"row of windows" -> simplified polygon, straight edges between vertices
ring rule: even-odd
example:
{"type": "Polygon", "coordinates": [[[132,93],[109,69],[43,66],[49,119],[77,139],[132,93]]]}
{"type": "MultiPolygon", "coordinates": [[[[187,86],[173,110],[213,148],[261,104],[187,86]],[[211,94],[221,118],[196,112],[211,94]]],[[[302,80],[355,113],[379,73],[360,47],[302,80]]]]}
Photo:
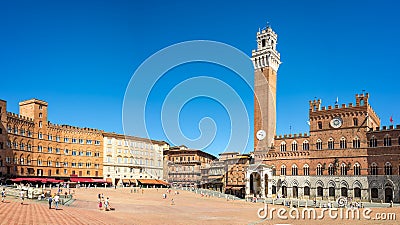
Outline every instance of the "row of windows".
{"type": "Polygon", "coordinates": [[[172,157],[171,161],[172,160],[174,163],[175,161],[178,162],[195,161],[195,156],[180,156],[178,157],[172,157]]]}
{"type": "MultiPolygon", "coordinates": [[[[354,188],[353,189],[353,193],[355,198],[361,198],[361,189],[362,188],[356,187],[354,188]]],[[[335,187],[329,187],[328,189],[328,193],[329,197],[334,197],[336,196],[336,192],[335,187]]],[[[344,187],[340,187],[340,192],[341,196],[348,197],[348,188],[344,187]]],[[[320,186],[316,188],[316,193],[317,197],[323,197],[323,187],[320,186]]],[[[310,196],[310,187],[306,186],[303,189],[304,196],[310,196]]],[[[371,197],[374,198],[373,196],[378,196],[378,191],[376,188],[372,188],[371,191],[371,197]],[[376,194],[374,194],[375,192],[376,190],[376,194]]],[[[283,196],[287,196],[287,186],[283,185],[281,189],[282,194],[283,196]]],[[[298,188],[297,186],[293,186],[293,190],[297,190],[292,194],[297,195],[293,197],[297,198],[298,188]]],[[[274,184],[272,187],[272,194],[276,194],[276,187],[274,184]]]]}
{"type": "MultiPolygon", "coordinates": [[[[72,162],[71,165],[71,167],[76,167],[81,168],[85,166],[86,168],[90,168],[94,165],[94,168],[98,169],[100,166],[100,164],[94,164],[90,163],[92,162],[81,163],[83,162],[75,163],[77,162],[72,162]]],[[[32,165],[32,159],[29,157],[26,158],[26,162],[24,157],[19,157],[21,158],[15,157],[13,161],[14,164],[25,165],[32,165]]],[[[46,164],[41,158],[38,158],[36,162],[37,166],[42,166],[46,165],[49,166],[53,166],[53,160],[52,162],[49,158],[46,162],[45,160],[46,164]]],[[[55,161],[54,164],[55,167],[61,167],[61,162],[57,161],[55,161]]],[[[64,162],[62,163],[63,167],[69,167],[69,163],[68,162],[64,162]]],[[[6,157],[6,163],[11,163],[11,157],[6,157]]]]}
{"type": "MultiPolygon", "coordinates": [[[[154,166],[158,166],[158,167],[162,166],[160,160],[157,161],[157,165],[154,161],[154,160],[145,159],[141,159],[133,158],[134,157],[129,158],[125,157],[126,158],[117,157],[116,162],[116,163],[121,164],[128,164],[133,165],[131,164],[139,165],[154,166]]],[[[114,161],[115,160],[111,157],[107,156],[105,160],[106,163],[113,163],[114,161]]]]}
{"type": "MultiPolygon", "coordinates": [[[[340,149],[346,149],[347,147],[347,142],[345,138],[343,137],[342,136],[339,143],[340,149]]],[[[352,147],[355,148],[360,148],[360,139],[356,137],[352,142],[352,147]]],[[[330,138],[327,144],[327,148],[330,149],[335,149],[335,143],[333,139],[331,138],[330,138]]],[[[323,148],[323,144],[322,140],[318,139],[316,143],[316,149],[318,150],[322,150],[323,148]]],[[[297,151],[298,149],[298,145],[296,141],[293,141],[291,145],[291,151],[297,151]]],[[[309,150],[309,142],[306,140],[305,140],[302,145],[302,150],[309,150]]],[[[285,152],[286,150],[286,144],[285,142],[281,142],[280,146],[280,150],[281,152],[285,152]]]]}
{"type": "MultiPolygon", "coordinates": [[[[90,145],[94,143],[95,145],[99,145],[102,143],[98,140],[92,140],[86,139],[88,140],[83,139],[79,139],[73,138],[64,137],[64,142],[67,143],[71,143],[76,144],[74,143],[85,144],[90,145]]],[[[40,131],[38,134],[38,139],[43,139],[43,135],[40,131]]],[[[55,139],[56,142],[61,142],[59,136],[56,136],[55,139]]],[[[53,140],[53,136],[49,134],[48,136],[48,140],[53,140]]]]}
{"type": "MultiPolygon", "coordinates": [[[[127,173],[128,172],[133,173],[135,172],[135,168],[126,168],[128,167],[122,168],[119,167],[115,169],[115,173],[123,172],[127,173]]],[[[112,167],[107,167],[107,171],[110,172],[112,172],[114,168],[112,167]]],[[[142,173],[142,168],[140,168],[139,171],[139,173],[142,173]]]]}
{"type": "MultiPolygon", "coordinates": [[[[117,148],[116,152],[122,154],[122,153],[126,154],[137,155],[141,155],[153,157],[154,156],[154,152],[141,151],[137,150],[130,150],[124,149],[126,150],[118,149],[117,148]]],[[[106,152],[112,154],[113,151],[112,148],[107,148],[106,152]]],[[[159,154],[160,155],[162,155],[161,151],[159,154]]]]}
{"type": "MultiPolygon", "coordinates": [[[[350,165],[346,165],[345,163],[342,163],[339,168],[339,172],[338,169],[332,164],[331,163],[328,167],[328,175],[340,175],[344,176],[348,175],[348,171],[350,170],[350,165]]],[[[384,175],[393,175],[393,171],[391,163],[387,162],[386,161],[384,168],[384,175]]],[[[353,175],[361,175],[361,169],[360,164],[356,163],[353,166],[353,175]]],[[[372,163],[370,169],[370,174],[373,175],[379,175],[378,170],[379,169],[375,163],[372,163]]],[[[318,164],[316,170],[316,175],[324,175],[324,172],[325,168],[320,164],[318,164]]],[[[297,165],[293,164],[291,168],[291,175],[295,176],[299,175],[297,165]]],[[[309,167],[307,164],[303,166],[303,175],[308,176],[309,176],[309,167]]],[[[282,165],[280,169],[280,175],[287,175],[286,166],[282,165]]],[[[276,170],[277,169],[273,168],[273,175],[276,176],[276,170]]],[[[400,174],[400,165],[399,167],[399,176],[400,174]]]]}
{"type": "MultiPolygon", "coordinates": [[[[385,136],[383,142],[383,146],[392,146],[392,139],[389,135],[385,136]]],[[[376,138],[374,137],[372,137],[369,141],[369,147],[376,147],[378,146],[378,142],[376,138]]],[[[399,146],[400,144],[400,138],[399,136],[397,143],[399,146]]]]}
{"type": "MultiPolygon", "coordinates": [[[[44,175],[43,171],[42,169],[38,169],[37,171],[37,175],[40,176],[44,175]]],[[[58,175],[60,174],[60,170],[59,169],[55,169],[55,174],[58,175]]],[[[92,171],[88,170],[86,171],[86,175],[90,176],[92,171]]],[[[52,171],[53,170],[49,169],[47,174],[49,175],[47,176],[51,176],[52,172],[52,171]]],[[[68,174],[68,170],[66,169],[63,170],[63,171],[66,175],[68,174]]],[[[20,173],[23,174],[24,174],[24,168],[21,168],[20,173]]],[[[82,171],[79,171],[80,176],[82,176],[82,171]]],[[[75,173],[74,169],[71,174],[75,174],[75,173]]],[[[96,170],[96,177],[98,173],[96,170]]],[[[17,171],[17,168],[15,168],[15,171],[17,171]]]]}
{"type": "MultiPolygon", "coordinates": [[[[94,154],[90,151],[81,151],[73,150],[72,149],[71,154],[69,149],[64,149],[64,154],[67,155],[72,154],[70,155],[77,156],[89,156],[100,157],[100,152],[95,152],[94,154]]],[[[8,141],[7,144],[8,147],[13,147],[11,148],[23,150],[32,151],[33,148],[31,144],[28,144],[26,145],[23,143],[18,144],[17,142],[12,142],[12,143],[8,141]]],[[[47,150],[48,153],[54,153],[61,154],[61,152],[60,148],[54,148],[49,146],[46,150],[47,150]]],[[[44,152],[43,149],[44,149],[43,146],[39,145],[38,146],[37,148],[38,152],[44,152]]],[[[3,149],[3,143],[0,143],[0,149],[3,149]]]]}
{"type": "Polygon", "coordinates": [[[23,128],[19,129],[15,127],[13,128],[12,129],[9,125],[7,128],[7,132],[9,133],[13,133],[14,134],[23,136],[32,137],[32,133],[33,134],[30,130],[26,130],[23,128]]]}
{"type": "MultiPolygon", "coordinates": [[[[122,145],[126,147],[130,146],[131,147],[144,149],[148,149],[152,150],[156,149],[157,150],[161,149],[161,147],[157,145],[150,144],[142,142],[137,142],[125,140],[115,140],[115,141],[118,146],[122,146],[122,145]]],[[[113,144],[113,140],[112,139],[108,139],[107,142],[107,144],[113,144]]]]}
{"type": "MultiPolygon", "coordinates": [[[[342,137],[339,142],[339,148],[341,149],[345,149],[348,147],[348,143],[346,139],[347,138],[342,137]]],[[[331,150],[335,149],[336,144],[333,138],[330,138],[327,143],[327,149],[331,149],[331,150]]],[[[352,148],[360,148],[360,140],[357,136],[356,138],[352,140],[351,145],[352,148]]],[[[392,140],[390,136],[386,136],[383,141],[383,146],[392,146],[392,140]]],[[[373,136],[368,143],[370,148],[371,147],[377,147],[378,140],[374,137],[373,136]]],[[[316,149],[318,150],[322,150],[323,148],[323,144],[322,140],[318,139],[316,143],[316,149]]],[[[291,145],[291,151],[297,151],[298,149],[298,145],[296,141],[293,141],[291,145]]],[[[287,149],[286,144],[285,142],[281,142],[280,147],[280,151],[284,153],[287,149]]],[[[305,140],[302,146],[302,150],[309,150],[309,144],[307,140],[305,140]]],[[[400,145],[400,136],[398,139],[398,145],[400,145]]]]}

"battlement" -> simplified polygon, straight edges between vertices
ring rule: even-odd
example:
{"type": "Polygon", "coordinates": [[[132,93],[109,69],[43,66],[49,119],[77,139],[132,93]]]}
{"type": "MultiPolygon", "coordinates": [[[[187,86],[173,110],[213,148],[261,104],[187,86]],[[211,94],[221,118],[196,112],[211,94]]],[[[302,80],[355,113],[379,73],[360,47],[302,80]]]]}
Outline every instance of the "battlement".
{"type": "Polygon", "coordinates": [[[395,126],[394,125],[384,126],[381,127],[383,128],[377,127],[373,128],[368,131],[371,132],[381,132],[395,130],[400,130],[400,126],[399,124],[395,126]]]}
{"type": "Polygon", "coordinates": [[[92,132],[101,133],[104,131],[97,129],[93,128],[89,128],[85,127],[83,128],[69,125],[61,124],[63,125],[55,124],[54,124],[49,121],[48,122],[48,126],[49,128],[58,129],[65,129],[79,131],[92,132]]]}
{"type": "Polygon", "coordinates": [[[7,112],[7,115],[8,117],[20,120],[27,122],[28,122],[32,123],[33,121],[33,119],[28,117],[23,116],[15,113],[9,112],[7,112]]]}
{"type": "Polygon", "coordinates": [[[258,35],[264,34],[268,33],[272,35],[276,38],[277,38],[277,36],[276,31],[275,33],[271,27],[267,25],[268,26],[264,29],[258,31],[257,34],[258,35]]]}
{"type": "Polygon", "coordinates": [[[275,135],[274,139],[276,140],[283,139],[287,139],[302,138],[308,138],[309,136],[309,134],[305,133],[299,133],[297,134],[289,134],[279,135],[275,135]]]}
{"type": "Polygon", "coordinates": [[[310,106],[309,110],[311,111],[309,112],[325,111],[329,110],[342,109],[357,107],[364,106],[369,107],[367,108],[371,110],[376,114],[368,103],[369,94],[367,93],[365,94],[355,94],[356,102],[355,104],[351,103],[345,104],[340,104],[342,105],[337,104],[325,106],[321,106],[322,102],[321,99],[309,101],[310,106]]]}

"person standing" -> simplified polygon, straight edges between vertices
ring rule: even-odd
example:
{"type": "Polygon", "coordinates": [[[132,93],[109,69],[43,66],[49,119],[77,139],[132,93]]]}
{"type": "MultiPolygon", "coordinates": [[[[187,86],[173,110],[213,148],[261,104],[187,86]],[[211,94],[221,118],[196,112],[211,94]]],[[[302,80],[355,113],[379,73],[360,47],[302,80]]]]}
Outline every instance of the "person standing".
{"type": "Polygon", "coordinates": [[[59,199],[60,201],[59,196],[59,194],[58,194],[54,197],[55,207],[57,211],[59,204],[59,199]]]}
{"type": "Polygon", "coordinates": [[[49,207],[50,210],[51,208],[53,199],[51,195],[50,195],[48,199],[49,207]]]}
{"type": "Polygon", "coordinates": [[[98,206],[99,206],[99,210],[102,210],[102,200],[100,199],[98,206]]]}
{"type": "Polygon", "coordinates": [[[2,197],[2,202],[6,201],[5,200],[6,194],[5,189],[4,187],[1,193],[2,197]]]}
{"type": "Polygon", "coordinates": [[[21,205],[23,205],[24,201],[24,191],[21,189],[20,193],[21,205]]]}
{"type": "Polygon", "coordinates": [[[105,205],[104,203],[105,207],[105,211],[109,211],[109,197],[107,197],[105,201],[105,205]]]}

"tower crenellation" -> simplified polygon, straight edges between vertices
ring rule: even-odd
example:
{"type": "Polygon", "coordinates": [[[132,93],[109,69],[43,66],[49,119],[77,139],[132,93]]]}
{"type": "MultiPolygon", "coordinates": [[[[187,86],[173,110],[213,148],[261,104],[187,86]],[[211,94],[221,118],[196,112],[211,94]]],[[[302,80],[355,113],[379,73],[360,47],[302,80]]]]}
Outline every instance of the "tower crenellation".
{"type": "Polygon", "coordinates": [[[255,69],[262,69],[265,67],[270,67],[276,72],[277,72],[281,63],[280,58],[280,53],[276,50],[277,40],[277,34],[269,26],[261,31],[257,32],[257,49],[252,51],[252,58],[253,64],[255,69]]]}

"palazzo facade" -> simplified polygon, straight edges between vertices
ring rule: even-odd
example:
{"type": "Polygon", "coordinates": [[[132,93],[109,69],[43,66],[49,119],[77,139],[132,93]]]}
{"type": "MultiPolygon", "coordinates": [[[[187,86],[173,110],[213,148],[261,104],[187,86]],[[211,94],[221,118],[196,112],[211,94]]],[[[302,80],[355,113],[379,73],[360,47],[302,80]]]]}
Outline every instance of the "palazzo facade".
{"type": "Polygon", "coordinates": [[[31,99],[19,103],[19,114],[7,112],[7,102],[0,99],[0,115],[1,119],[0,128],[0,174],[3,179],[17,177],[33,177],[56,178],[60,180],[68,181],[70,177],[102,178],[103,174],[103,162],[102,131],[97,129],[76,127],[68,125],[52,124],[47,118],[48,103],[44,101],[36,99],[31,99]]]}
{"type": "MultiPolygon", "coordinates": [[[[255,116],[255,146],[253,154],[253,161],[248,168],[246,174],[246,196],[273,197],[310,198],[334,200],[341,196],[349,197],[359,201],[394,202],[400,202],[400,125],[381,126],[380,119],[371,106],[368,93],[355,94],[355,103],[339,104],[323,107],[321,99],[309,101],[309,121],[310,129],[308,133],[283,135],[276,136],[273,128],[275,124],[270,117],[255,116]],[[273,136],[272,141],[267,138],[273,136]]],[[[272,56],[279,56],[279,53],[273,53],[277,49],[268,43],[276,43],[276,36],[270,27],[257,33],[258,47],[253,53],[253,60],[255,68],[255,87],[260,87],[255,90],[256,99],[262,99],[266,92],[272,87],[276,88],[277,64],[272,56]],[[257,83],[260,71],[271,71],[275,71],[270,73],[268,82],[257,83]]],[[[261,111],[272,112],[275,108],[267,109],[275,104],[259,101],[261,111]]]]}

